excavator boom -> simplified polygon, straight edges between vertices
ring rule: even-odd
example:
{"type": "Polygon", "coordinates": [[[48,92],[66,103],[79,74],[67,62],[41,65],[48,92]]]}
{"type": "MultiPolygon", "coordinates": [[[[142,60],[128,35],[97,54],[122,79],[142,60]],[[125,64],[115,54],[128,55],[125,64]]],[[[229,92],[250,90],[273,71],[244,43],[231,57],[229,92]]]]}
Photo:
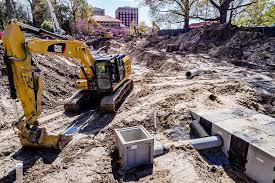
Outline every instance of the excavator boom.
{"type": "Polygon", "coordinates": [[[30,55],[27,51],[25,40],[25,37],[20,28],[16,20],[12,20],[7,23],[2,39],[4,47],[4,61],[7,66],[11,97],[14,101],[18,96],[21,102],[24,113],[24,115],[18,119],[14,125],[19,131],[19,135],[22,146],[29,146],[49,148],[62,149],[72,138],[71,136],[57,135],[51,135],[47,134],[46,129],[39,127],[38,118],[41,113],[41,97],[42,87],[43,73],[37,68],[35,66],[31,59],[30,55]]]}

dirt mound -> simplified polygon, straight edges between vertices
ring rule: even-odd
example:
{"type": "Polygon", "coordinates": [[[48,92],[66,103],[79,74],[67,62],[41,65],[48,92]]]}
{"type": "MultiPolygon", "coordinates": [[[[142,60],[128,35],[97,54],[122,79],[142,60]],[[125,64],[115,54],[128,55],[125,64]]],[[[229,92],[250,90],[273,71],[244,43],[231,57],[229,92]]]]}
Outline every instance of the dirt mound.
{"type": "Polygon", "coordinates": [[[263,64],[274,64],[275,60],[275,47],[274,43],[275,39],[274,38],[270,38],[261,33],[254,32],[240,31],[239,31],[225,44],[213,50],[212,50],[210,54],[215,57],[223,57],[225,56],[230,58],[243,59],[247,60],[254,63],[258,63],[260,62],[263,64]]]}
{"type": "Polygon", "coordinates": [[[137,61],[148,68],[158,71],[166,72],[167,71],[177,71],[182,70],[181,64],[176,61],[178,60],[172,59],[174,58],[165,54],[167,53],[163,52],[156,51],[150,50],[152,51],[140,51],[137,55],[136,57],[137,61]]]}
{"type": "Polygon", "coordinates": [[[180,45],[180,50],[183,51],[190,51],[196,53],[202,53],[212,48],[214,48],[223,44],[227,41],[236,33],[237,29],[236,27],[229,28],[225,25],[211,25],[213,26],[204,27],[196,29],[194,29],[186,33],[179,36],[178,36],[176,44],[180,45]]]}
{"type": "MultiPolygon", "coordinates": [[[[38,55],[33,55],[34,60],[38,62],[38,67],[43,71],[44,75],[43,89],[42,96],[43,97],[42,102],[42,109],[52,109],[59,105],[63,104],[65,99],[71,96],[76,90],[74,84],[75,80],[78,78],[78,74],[79,73],[75,72],[75,67],[66,63],[62,61],[57,57],[53,57],[38,55]]],[[[1,86],[0,90],[1,94],[0,108],[2,112],[0,114],[7,116],[13,115],[14,111],[13,106],[11,102],[9,94],[9,88],[8,79],[6,75],[6,67],[1,59],[0,70],[0,80],[1,86]]],[[[20,104],[17,105],[20,106],[20,104]]]]}
{"type": "Polygon", "coordinates": [[[194,29],[188,32],[179,36],[176,43],[180,46],[180,50],[185,52],[200,53],[210,53],[211,57],[222,58],[226,58],[242,60],[246,60],[246,62],[254,64],[259,65],[275,66],[275,43],[274,45],[275,38],[268,37],[262,33],[245,31],[239,28],[235,27],[228,28],[227,26],[223,25],[215,25],[210,27],[194,29]]]}
{"type": "Polygon", "coordinates": [[[168,44],[175,44],[179,46],[181,52],[186,53],[209,53],[212,57],[221,58],[225,58],[232,59],[240,61],[244,61],[250,64],[258,65],[263,66],[270,66],[271,68],[275,68],[275,38],[269,37],[261,33],[255,32],[251,32],[235,26],[231,26],[215,24],[214,25],[198,28],[192,30],[186,33],[180,35],[176,37],[164,36],[160,37],[153,36],[149,36],[146,38],[141,39],[137,39],[129,44],[128,50],[135,52],[137,48],[143,51],[144,50],[153,49],[158,50],[165,49],[168,44]]]}
{"type": "Polygon", "coordinates": [[[75,66],[70,65],[64,62],[64,61],[57,57],[42,56],[36,55],[36,59],[40,60],[39,64],[39,68],[44,71],[44,77],[45,75],[44,84],[44,89],[42,95],[43,99],[42,100],[42,107],[46,109],[52,109],[59,105],[63,105],[64,103],[64,99],[65,99],[71,96],[76,90],[75,86],[75,82],[78,77],[78,71],[77,71],[75,66]]]}

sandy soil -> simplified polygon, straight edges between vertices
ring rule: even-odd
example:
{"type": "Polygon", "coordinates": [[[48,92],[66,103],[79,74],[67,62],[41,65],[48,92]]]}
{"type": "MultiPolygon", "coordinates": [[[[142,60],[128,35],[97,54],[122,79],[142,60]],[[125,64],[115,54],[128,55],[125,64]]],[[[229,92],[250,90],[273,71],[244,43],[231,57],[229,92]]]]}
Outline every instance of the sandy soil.
{"type": "MultiPolygon", "coordinates": [[[[91,108],[78,115],[71,115],[65,114],[62,105],[62,100],[74,92],[73,82],[75,75],[68,76],[64,74],[76,68],[66,62],[60,63],[50,59],[44,59],[42,66],[48,73],[45,81],[46,85],[44,96],[44,112],[40,121],[50,132],[57,133],[69,129],[77,130],[73,140],[60,152],[45,150],[39,150],[21,149],[16,133],[11,127],[14,115],[12,111],[12,102],[8,97],[6,81],[1,87],[0,120],[0,182],[15,182],[15,165],[19,162],[24,162],[24,182],[156,182],[247,182],[246,178],[238,173],[225,161],[217,162],[209,160],[203,152],[199,153],[190,146],[179,148],[172,147],[165,155],[155,158],[153,166],[138,168],[127,173],[121,172],[113,160],[114,156],[114,128],[142,125],[155,137],[157,143],[166,143],[190,138],[189,125],[191,121],[189,111],[193,109],[217,109],[237,105],[241,105],[271,116],[275,117],[274,87],[275,77],[271,71],[260,69],[255,69],[234,65],[222,59],[214,59],[205,54],[167,54],[163,52],[150,49],[139,50],[117,42],[115,48],[123,51],[128,50],[133,59],[133,69],[134,89],[116,114],[102,114],[95,108],[91,108]],[[200,74],[192,79],[186,79],[185,71],[191,68],[196,68],[200,69],[200,74]],[[155,129],[153,119],[154,114],[157,120],[157,129],[155,129]]],[[[213,155],[216,159],[221,158],[220,151],[213,155]]]]}

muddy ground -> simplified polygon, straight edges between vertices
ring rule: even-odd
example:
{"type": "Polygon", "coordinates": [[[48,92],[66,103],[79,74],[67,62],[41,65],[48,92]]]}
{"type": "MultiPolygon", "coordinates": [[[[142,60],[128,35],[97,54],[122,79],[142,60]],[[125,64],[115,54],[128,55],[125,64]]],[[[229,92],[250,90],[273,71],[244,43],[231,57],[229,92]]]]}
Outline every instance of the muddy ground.
{"type": "Polygon", "coordinates": [[[22,149],[15,131],[11,128],[11,123],[15,120],[12,103],[8,95],[7,80],[6,76],[1,76],[0,125],[0,182],[15,182],[15,165],[19,162],[24,162],[24,182],[159,182],[250,182],[247,178],[232,167],[226,160],[221,152],[217,150],[209,152],[198,152],[189,146],[178,148],[173,147],[164,155],[155,158],[153,166],[137,168],[127,173],[120,171],[113,159],[114,155],[114,129],[139,125],[143,125],[155,138],[157,142],[163,144],[180,140],[190,139],[190,132],[189,125],[191,121],[190,110],[199,109],[217,109],[241,105],[268,115],[275,117],[274,97],[275,89],[275,76],[273,71],[262,68],[249,68],[245,65],[234,65],[226,59],[211,57],[207,54],[185,54],[179,53],[167,54],[163,50],[150,47],[140,49],[139,44],[143,44],[141,40],[126,44],[120,41],[113,42],[114,50],[128,52],[133,60],[133,71],[134,89],[116,114],[101,114],[97,108],[93,107],[86,110],[80,114],[74,115],[65,114],[62,106],[65,99],[75,92],[73,81],[77,79],[77,69],[71,61],[64,61],[64,58],[49,58],[45,56],[36,56],[40,66],[45,72],[45,89],[43,95],[43,114],[40,121],[50,132],[57,133],[69,128],[78,130],[71,142],[60,152],[45,150],[22,149]],[[200,74],[192,79],[186,79],[185,72],[193,67],[200,70],[200,74]],[[155,129],[153,118],[155,114],[158,129],[155,129]]]}

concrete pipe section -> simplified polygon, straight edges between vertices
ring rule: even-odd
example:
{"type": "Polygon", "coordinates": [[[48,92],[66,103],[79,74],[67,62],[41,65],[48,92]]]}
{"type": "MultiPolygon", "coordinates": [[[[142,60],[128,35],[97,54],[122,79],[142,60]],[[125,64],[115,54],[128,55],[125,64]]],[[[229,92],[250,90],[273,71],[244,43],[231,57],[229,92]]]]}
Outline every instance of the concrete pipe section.
{"type": "Polygon", "coordinates": [[[190,144],[197,150],[203,150],[212,148],[219,147],[223,145],[223,141],[221,137],[217,136],[209,136],[211,137],[207,137],[195,139],[183,141],[173,142],[174,143],[169,143],[162,145],[158,145],[154,147],[154,156],[158,156],[164,154],[164,150],[168,150],[172,147],[171,146],[179,147],[190,144]]]}
{"type": "Polygon", "coordinates": [[[200,124],[199,121],[195,120],[191,122],[191,128],[192,132],[198,136],[200,138],[188,140],[169,143],[162,145],[155,145],[154,148],[154,156],[158,156],[164,154],[164,150],[169,150],[171,146],[179,147],[190,144],[197,150],[203,150],[212,148],[219,147],[223,145],[223,141],[221,137],[219,136],[209,136],[208,134],[200,124]]]}
{"type": "Polygon", "coordinates": [[[191,143],[193,147],[197,150],[202,150],[218,147],[222,146],[223,142],[221,138],[222,137],[216,136],[211,136],[209,137],[200,138],[196,139],[190,140],[190,145],[191,143]]]}
{"type": "Polygon", "coordinates": [[[188,79],[190,79],[197,75],[198,75],[199,71],[198,73],[198,69],[192,69],[188,71],[185,73],[185,74],[188,79]]]}

